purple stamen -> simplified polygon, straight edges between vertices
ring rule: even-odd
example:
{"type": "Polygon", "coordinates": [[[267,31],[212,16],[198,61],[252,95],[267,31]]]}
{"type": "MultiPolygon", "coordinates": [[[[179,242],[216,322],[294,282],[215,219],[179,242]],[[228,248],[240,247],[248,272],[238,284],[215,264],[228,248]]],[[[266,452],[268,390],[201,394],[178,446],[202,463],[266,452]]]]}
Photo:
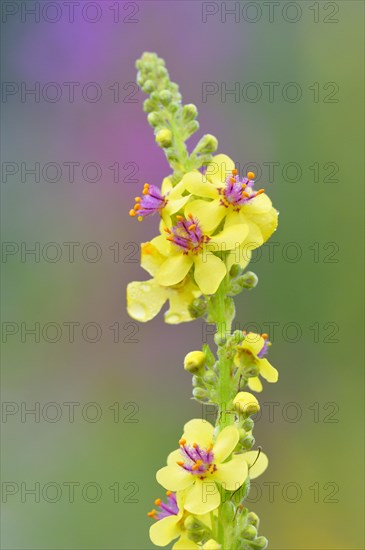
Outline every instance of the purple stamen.
{"type": "Polygon", "coordinates": [[[166,206],[167,200],[165,196],[161,192],[159,188],[153,185],[145,184],[142,198],[137,196],[136,200],[136,204],[134,208],[135,213],[137,213],[133,215],[138,215],[138,217],[145,217],[160,211],[160,210],[166,206]]]}
{"type": "Polygon", "coordinates": [[[253,190],[254,180],[251,180],[246,177],[242,179],[234,172],[227,178],[225,187],[218,190],[221,196],[220,204],[225,207],[232,206],[238,211],[240,207],[247,203],[263,192],[263,189],[256,192],[253,190]]]}
{"type": "Polygon", "coordinates": [[[170,229],[165,229],[169,235],[167,239],[181,249],[183,249],[184,254],[188,254],[190,252],[196,254],[200,252],[204,243],[208,242],[210,239],[208,236],[204,235],[197,219],[193,218],[193,216],[189,215],[189,219],[185,219],[180,216],[177,216],[177,224],[170,229]]]}
{"type": "Polygon", "coordinates": [[[262,358],[268,353],[268,349],[271,344],[267,339],[266,339],[262,348],[260,351],[259,353],[258,351],[257,357],[261,359],[262,358]]]}
{"type": "Polygon", "coordinates": [[[178,464],[186,470],[195,475],[205,478],[208,473],[212,473],[216,470],[216,466],[213,463],[214,456],[210,448],[206,449],[201,448],[199,445],[195,444],[192,446],[184,443],[179,446],[184,460],[178,464]]]}

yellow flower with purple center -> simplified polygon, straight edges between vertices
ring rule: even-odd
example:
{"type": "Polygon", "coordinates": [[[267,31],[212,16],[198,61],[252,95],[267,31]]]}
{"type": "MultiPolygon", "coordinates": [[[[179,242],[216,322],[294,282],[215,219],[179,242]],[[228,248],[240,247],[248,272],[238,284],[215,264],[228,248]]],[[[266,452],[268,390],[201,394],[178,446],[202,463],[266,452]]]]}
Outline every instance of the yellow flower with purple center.
{"type": "Polygon", "coordinates": [[[248,227],[243,224],[230,226],[224,229],[216,235],[208,234],[199,220],[189,213],[185,217],[178,215],[176,224],[170,228],[166,227],[164,229],[167,233],[167,241],[171,244],[167,259],[163,262],[156,274],[156,279],[162,286],[169,286],[177,284],[185,278],[193,266],[194,268],[193,277],[201,292],[207,295],[215,293],[227,272],[227,265],[216,253],[228,252],[237,249],[247,236],[248,227]]]}
{"type": "Polygon", "coordinates": [[[165,322],[169,324],[176,324],[193,320],[189,311],[189,307],[193,301],[201,295],[201,292],[192,279],[190,275],[186,275],[183,280],[177,284],[170,286],[162,286],[154,277],[167,258],[170,246],[164,237],[160,236],[149,242],[141,244],[141,266],[154,278],[144,281],[136,281],[132,282],[127,285],[127,309],[130,316],[134,319],[140,322],[146,322],[154,318],[160,311],[164,304],[168,301],[170,308],[164,313],[165,322]]]}
{"type": "Polygon", "coordinates": [[[181,209],[189,199],[189,195],[183,197],[181,192],[185,189],[180,185],[173,187],[170,178],[166,177],[162,183],[161,190],[156,186],[145,183],[142,193],[142,197],[140,196],[135,197],[135,206],[128,212],[131,217],[137,217],[138,221],[142,221],[146,217],[154,214],[159,213],[166,225],[170,225],[170,217],[181,209]]]}
{"type": "MultiPolygon", "coordinates": [[[[157,521],[150,527],[150,540],[157,546],[165,546],[175,539],[179,537],[179,540],[172,546],[173,550],[194,550],[200,548],[197,544],[188,538],[187,532],[184,527],[184,522],[188,514],[184,509],[183,505],[184,499],[184,492],[177,493],[166,491],[167,498],[165,502],[160,499],[155,500],[155,508],[147,515],[157,521]]],[[[210,523],[209,516],[200,518],[210,523]]]]}
{"type": "MultiPolygon", "coordinates": [[[[210,423],[201,419],[193,419],[184,426],[184,433],[179,442],[180,447],[168,455],[167,466],[158,471],[156,477],[158,482],[167,489],[173,491],[185,491],[185,497],[184,508],[192,514],[206,514],[218,508],[221,502],[221,496],[218,486],[222,486],[225,490],[234,491],[241,487],[249,474],[249,467],[253,457],[248,453],[238,454],[231,456],[239,440],[239,430],[235,425],[227,426],[215,437],[214,428],[210,423]]],[[[256,475],[260,475],[267,467],[267,458],[262,452],[256,464],[256,475]]]]}
{"type": "Polygon", "coordinates": [[[262,392],[263,387],[258,375],[260,375],[270,383],[275,383],[278,379],[278,372],[265,357],[271,344],[268,339],[268,335],[264,334],[260,335],[255,333],[244,334],[244,340],[236,348],[236,353],[234,358],[234,362],[237,367],[242,368],[244,374],[249,376],[247,384],[252,391],[262,392]]]}
{"type": "Polygon", "coordinates": [[[249,251],[261,246],[271,235],[278,225],[278,213],[263,189],[254,190],[254,173],[249,171],[246,178],[240,178],[232,160],[227,155],[216,155],[208,166],[205,174],[195,171],[185,174],[179,185],[185,188],[193,195],[200,198],[189,203],[188,209],[194,216],[198,218],[207,231],[213,231],[224,221],[225,227],[240,225],[248,226],[247,236],[241,247],[242,257],[241,261],[246,262],[249,251]]]}

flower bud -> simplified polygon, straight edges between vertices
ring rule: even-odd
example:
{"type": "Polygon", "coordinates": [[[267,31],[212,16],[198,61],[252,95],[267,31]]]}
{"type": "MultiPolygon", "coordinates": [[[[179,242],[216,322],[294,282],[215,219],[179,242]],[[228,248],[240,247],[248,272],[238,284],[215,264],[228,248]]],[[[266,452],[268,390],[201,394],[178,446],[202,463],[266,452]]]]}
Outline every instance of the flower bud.
{"type": "Polygon", "coordinates": [[[158,113],[156,112],[150,112],[147,117],[148,123],[153,127],[157,126],[158,125],[160,121],[160,117],[158,113]]]}
{"type": "Polygon", "coordinates": [[[196,132],[199,128],[199,122],[195,120],[193,120],[187,124],[185,129],[186,137],[189,137],[196,132]]]}
{"type": "Polygon", "coordinates": [[[256,274],[250,271],[239,277],[238,281],[241,287],[247,289],[251,289],[256,287],[258,283],[258,278],[256,274]]]}
{"type": "Polygon", "coordinates": [[[188,515],[185,520],[184,525],[190,539],[197,543],[203,539],[206,532],[206,525],[200,521],[192,515],[188,515]]]}
{"type": "Polygon", "coordinates": [[[230,270],[230,273],[231,277],[237,277],[241,272],[241,266],[240,268],[239,264],[233,264],[230,270]]]}
{"type": "Polygon", "coordinates": [[[165,148],[170,147],[172,143],[172,131],[167,128],[163,128],[157,132],[155,139],[157,143],[160,147],[165,148]]]}
{"type": "Polygon", "coordinates": [[[236,509],[234,503],[228,500],[222,504],[220,510],[219,514],[222,519],[223,523],[227,525],[233,523],[234,515],[235,517],[236,509]]]}
{"type": "Polygon", "coordinates": [[[205,363],[205,354],[201,351],[193,351],[188,353],[185,357],[184,362],[184,369],[189,372],[194,374],[200,371],[204,367],[205,363]]]}
{"type": "Polygon", "coordinates": [[[170,91],[168,90],[162,90],[159,95],[161,103],[166,106],[167,105],[171,102],[172,98],[172,95],[170,91]]]}
{"type": "Polygon", "coordinates": [[[218,141],[214,136],[210,134],[205,134],[200,140],[194,150],[193,153],[197,153],[202,154],[211,153],[216,151],[218,147],[218,141]]]}
{"type": "Polygon", "coordinates": [[[209,395],[208,391],[200,387],[195,387],[193,390],[193,397],[194,397],[199,400],[204,400],[208,399],[209,395]]]}
{"type": "Polygon", "coordinates": [[[220,550],[222,546],[213,539],[209,539],[202,547],[202,550],[220,550]]]}
{"type": "Polygon", "coordinates": [[[215,333],[214,337],[214,341],[217,346],[222,346],[226,344],[227,338],[226,334],[225,334],[220,331],[219,331],[215,333]]]}
{"type": "Polygon", "coordinates": [[[252,512],[249,512],[247,519],[249,523],[258,529],[259,525],[259,518],[256,513],[252,512]]]}
{"type": "Polygon", "coordinates": [[[244,449],[249,450],[251,449],[255,442],[255,438],[252,436],[249,435],[245,437],[241,443],[244,448],[244,449]]]}
{"type": "Polygon", "coordinates": [[[252,545],[255,550],[264,550],[266,549],[268,545],[268,540],[265,538],[267,537],[259,536],[261,537],[257,537],[253,542],[252,545]]]}
{"type": "Polygon", "coordinates": [[[154,111],[156,108],[156,103],[152,100],[149,98],[145,100],[143,104],[143,108],[144,112],[150,113],[154,111]]]}
{"type": "Polygon", "coordinates": [[[141,86],[143,91],[148,94],[149,94],[154,91],[154,85],[152,80],[146,80],[141,86]]]}
{"type": "Polygon", "coordinates": [[[260,411],[260,406],[258,401],[256,397],[248,392],[239,392],[234,399],[233,403],[237,412],[246,416],[250,416],[260,411]]]}
{"type": "Polygon", "coordinates": [[[243,425],[243,429],[247,431],[248,432],[252,431],[252,430],[254,426],[254,422],[251,418],[247,418],[244,422],[243,425]]]}
{"type": "Polygon", "coordinates": [[[197,117],[198,113],[197,107],[193,104],[188,104],[183,106],[182,114],[183,120],[184,122],[188,122],[195,119],[197,117]]]}
{"type": "Polygon", "coordinates": [[[215,373],[212,371],[207,371],[204,375],[203,380],[208,384],[214,385],[217,381],[217,377],[215,373]]]}
{"type": "Polygon", "coordinates": [[[241,533],[241,536],[246,539],[249,540],[253,540],[256,538],[257,534],[257,530],[253,525],[249,524],[250,525],[247,525],[241,533]]]}
{"type": "Polygon", "coordinates": [[[192,384],[194,387],[198,387],[201,386],[202,382],[200,377],[194,375],[192,378],[192,384]]]}
{"type": "Polygon", "coordinates": [[[205,300],[205,299],[196,298],[193,301],[189,306],[189,312],[192,318],[197,318],[202,316],[206,313],[207,309],[207,304],[205,300]]]}

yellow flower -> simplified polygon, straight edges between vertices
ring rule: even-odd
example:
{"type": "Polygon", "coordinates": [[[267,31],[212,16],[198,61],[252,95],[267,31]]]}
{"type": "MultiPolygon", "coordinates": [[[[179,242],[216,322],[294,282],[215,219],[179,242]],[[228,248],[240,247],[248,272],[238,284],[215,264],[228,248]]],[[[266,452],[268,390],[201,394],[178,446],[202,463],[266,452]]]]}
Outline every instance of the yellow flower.
{"type": "Polygon", "coordinates": [[[216,483],[221,484],[226,490],[231,491],[237,490],[244,482],[248,475],[249,461],[251,457],[248,453],[238,454],[227,460],[234,450],[239,440],[239,429],[233,425],[224,428],[214,439],[214,427],[208,422],[201,419],[193,419],[184,425],[184,433],[179,442],[180,448],[169,454],[167,461],[167,466],[158,471],[156,477],[158,482],[167,489],[173,491],[186,491],[185,497],[184,508],[192,514],[206,514],[218,508],[221,502],[221,496],[216,483]]]}
{"type": "MultiPolygon", "coordinates": [[[[164,314],[165,322],[171,324],[176,324],[193,320],[189,311],[189,305],[197,298],[201,295],[201,292],[188,274],[180,283],[172,286],[162,286],[155,278],[145,281],[136,281],[132,282],[127,285],[127,309],[130,316],[140,322],[147,322],[157,315],[166,301],[168,300],[170,306],[167,312],[164,314]]],[[[141,248],[141,265],[150,275],[155,275],[167,257],[162,254],[161,250],[170,246],[163,237],[160,236],[147,243],[142,243],[141,248]]]]}
{"type": "Polygon", "coordinates": [[[248,378],[248,385],[252,391],[261,392],[263,387],[259,378],[255,373],[259,374],[269,382],[273,383],[278,381],[278,372],[269,362],[264,356],[266,355],[269,346],[271,345],[266,334],[261,335],[253,333],[246,334],[242,343],[237,346],[237,351],[234,360],[236,366],[246,369],[245,372],[249,374],[249,368],[254,369],[254,374],[248,378]]]}
{"type": "Polygon", "coordinates": [[[197,171],[193,171],[185,174],[179,185],[186,188],[191,194],[201,198],[190,202],[187,206],[189,212],[200,221],[208,232],[215,230],[224,219],[225,227],[241,225],[247,225],[249,230],[245,239],[241,246],[241,261],[247,265],[249,251],[261,246],[271,235],[277,227],[278,213],[263,189],[255,192],[253,188],[255,173],[249,172],[246,178],[240,179],[233,162],[228,156],[220,154],[214,157],[212,162],[207,165],[207,169],[204,175],[197,171]]]}
{"type": "MultiPolygon", "coordinates": [[[[153,509],[148,515],[157,521],[150,528],[150,540],[157,546],[165,546],[178,537],[180,539],[172,546],[173,550],[194,550],[199,548],[198,544],[189,539],[184,524],[185,519],[189,514],[184,509],[185,492],[183,491],[176,494],[170,491],[166,491],[167,499],[164,503],[161,499],[156,499],[155,504],[157,509],[153,509]]],[[[210,529],[211,523],[209,515],[203,515],[198,517],[199,521],[204,522],[210,529]]]]}
{"type": "Polygon", "coordinates": [[[203,294],[209,295],[215,293],[227,272],[227,267],[224,261],[213,253],[231,251],[238,248],[247,235],[248,227],[244,225],[232,225],[215,235],[208,234],[198,219],[194,218],[190,213],[184,218],[178,215],[176,225],[165,229],[168,235],[167,240],[170,244],[170,248],[167,254],[167,258],[156,274],[156,279],[162,286],[172,286],[183,280],[194,265],[194,279],[203,294]]]}

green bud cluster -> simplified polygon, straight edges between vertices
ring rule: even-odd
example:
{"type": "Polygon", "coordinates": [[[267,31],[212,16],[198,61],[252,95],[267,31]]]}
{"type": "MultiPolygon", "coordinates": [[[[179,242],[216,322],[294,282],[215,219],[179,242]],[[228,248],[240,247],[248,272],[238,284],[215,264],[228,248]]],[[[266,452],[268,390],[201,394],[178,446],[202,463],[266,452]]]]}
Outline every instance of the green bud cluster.
{"type": "Polygon", "coordinates": [[[192,374],[193,374],[192,382],[193,388],[193,398],[206,404],[211,403],[216,403],[216,389],[218,385],[218,373],[216,360],[208,345],[206,343],[203,347],[202,351],[192,351],[187,354],[184,361],[184,369],[192,374]]]}
{"type": "Polygon", "coordinates": [[[231,514],[234,513],[235,523],[233,537],[238,543],[237,549],[242,550],[264,550],[268,547],[268,542],[266,538],[262,536],[258,536],[259,522],[259,518],[255,513],[251,512],[241,504],[237,505],[231,502],[230,503],[231,514]]]}
{"type": "Polygon", "coordinates": [[[137,83],[145,94],[150,96],[144,103],[144,111],[148,113],[147,120],[154,130],[156,143],[164,150],[168,161],[174,172],[172,176],[172,181],[175,185],[187,171],[199,168],[209,162],[212,158],[212,154],[217,150],[218,142],[214,136],[207,134],[202,137],[190,156],[184,143],[200,128],[197,120],[198,112],[196,106],[192,104],[182,105],[182,98],[177,84],[171,81],[163,59],[154,54],[146,51],[136,63],[137,72],[137,83]]]}
{"type": "Polygon", "coordinates": [[[250,290],[256,287],[258,283],[258,278],[256,274],[250,271],[243,274],[241,269],[238,264],[234,264],[230,271],[230,278],[228,290],[228,296],[234,296],[240,293],[245,289],[250,290]]]}

